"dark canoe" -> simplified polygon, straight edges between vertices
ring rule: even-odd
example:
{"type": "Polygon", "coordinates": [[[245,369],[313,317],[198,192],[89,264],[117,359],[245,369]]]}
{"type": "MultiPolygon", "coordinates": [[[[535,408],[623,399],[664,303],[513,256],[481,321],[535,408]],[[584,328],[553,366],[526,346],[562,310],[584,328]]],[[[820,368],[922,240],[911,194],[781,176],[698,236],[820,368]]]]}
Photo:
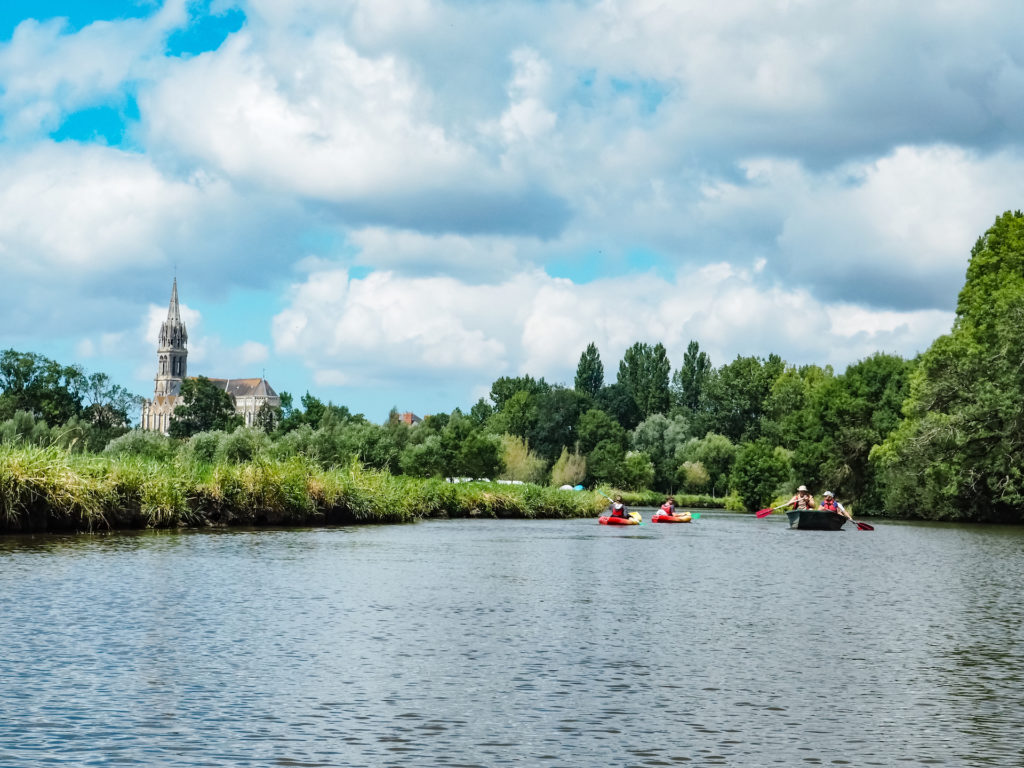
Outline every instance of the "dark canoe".
{"type": "Polygon", "coordinates": [[[786,513],[789,519],[791,529],[810,530],[824,530],[829,531],[840,530],[848,518],[835,512],[819,510],[793,510],[786,513]]]}

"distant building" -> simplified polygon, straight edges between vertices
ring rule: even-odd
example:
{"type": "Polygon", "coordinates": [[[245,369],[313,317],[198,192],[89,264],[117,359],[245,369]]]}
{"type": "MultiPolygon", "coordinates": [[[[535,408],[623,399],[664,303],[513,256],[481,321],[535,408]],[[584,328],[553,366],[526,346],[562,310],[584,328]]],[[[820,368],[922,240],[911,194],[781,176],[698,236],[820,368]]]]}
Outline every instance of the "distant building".
{"type": "Polygon", "coordinates": [[[411,412],[406,412],[401,414],[400,419],[401,422],[407,425],[412,426],[420,424],[423,420],[415,414],[411,412]]]}
{"type": "MultiPolygon", "coordinates": [[[[143,400],[141,422],[141,429],[167,433],[176,407],[182,404],[181,385],[187,375],[187,331],[181,319],[177,289],[175,278],[173,285],[167,320],[162,324],[158,340],[158,367],[153,400],[143,400]]],[[[246,378],[232,379],[210,378],[211,382],[217,385],[231,396],[237,413],[242,415],[246,426],[255,425],[257,412],[266,404],[272,407],[280,407],[280,397],[264,378],[246,378]]]]}

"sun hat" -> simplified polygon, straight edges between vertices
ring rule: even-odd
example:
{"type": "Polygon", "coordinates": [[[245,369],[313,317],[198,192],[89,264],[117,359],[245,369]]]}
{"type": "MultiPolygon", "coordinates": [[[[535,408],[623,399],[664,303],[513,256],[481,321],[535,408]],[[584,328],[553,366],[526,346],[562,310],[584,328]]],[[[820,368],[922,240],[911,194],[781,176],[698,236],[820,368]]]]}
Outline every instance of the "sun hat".
{"type": "Polygon", "coordinates": [[[804,485],[800,485],[797,490],[798,492],[801,491],[806,491],[808,490],[806,486],[804,485]]]}
{"type": "Polygon", "coordinates": [[[830,497],[834,497],[834,494],[830,491],[825,491],[823,494],[823,496],[830,497]]]}

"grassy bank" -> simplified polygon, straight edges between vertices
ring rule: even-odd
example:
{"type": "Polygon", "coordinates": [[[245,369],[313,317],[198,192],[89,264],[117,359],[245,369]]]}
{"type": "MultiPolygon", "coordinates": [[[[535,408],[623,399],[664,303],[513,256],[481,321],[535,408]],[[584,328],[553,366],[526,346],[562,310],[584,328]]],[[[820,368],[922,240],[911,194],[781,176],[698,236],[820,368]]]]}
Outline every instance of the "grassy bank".
{"type": "Polygon", "coordinates": [[[279,461],[260,459],[245,463],[206,463],[181,457],[165,461],[128,457],[72,454],[62,449],[0,445],[0,532],[59,530],[93,531],[110,529],[410,522],[423,518],[482,516],[486,517],[553,518],[596,516],[607,503],[596,493],[555,490],[539,486],[489,483],[450,484],[440,480],[425,480],[369,470],[355,464],[326,470],[300,457],[279,461]]]}

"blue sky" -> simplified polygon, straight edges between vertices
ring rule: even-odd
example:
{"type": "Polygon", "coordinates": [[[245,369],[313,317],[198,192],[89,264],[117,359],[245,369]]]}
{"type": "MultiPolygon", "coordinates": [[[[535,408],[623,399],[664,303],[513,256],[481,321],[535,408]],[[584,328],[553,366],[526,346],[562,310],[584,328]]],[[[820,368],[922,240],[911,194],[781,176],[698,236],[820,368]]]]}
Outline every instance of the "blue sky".
{"type": "Polygon", "coordinates": [[[0,5],[0,346],[38,352],[110,374],[140,395],[152,392],[156,333],[176,274],[190,334],[190,372],[220,377],[265,375],[279,389],[317,394],[381,420],[391,406],[426,413],[470,406],[498,376],[525,373],[570,383],[582,348],[596,341],[611,379],[624,349],[635,341],[664,342],[675,365],[693,338],[720,364],[740,355],[778,353],[792,363],[847,364],[879,350],[913,356],[949,328],[971,245],[1001,211],[1023,207],[1024,194],[1024,44],[1024,6],[1013,2],[873,5],[759,0],[695,3],[619,0],[543,3],[406,0],[132,0],[93,2],[37,0],[0,5]]]}

